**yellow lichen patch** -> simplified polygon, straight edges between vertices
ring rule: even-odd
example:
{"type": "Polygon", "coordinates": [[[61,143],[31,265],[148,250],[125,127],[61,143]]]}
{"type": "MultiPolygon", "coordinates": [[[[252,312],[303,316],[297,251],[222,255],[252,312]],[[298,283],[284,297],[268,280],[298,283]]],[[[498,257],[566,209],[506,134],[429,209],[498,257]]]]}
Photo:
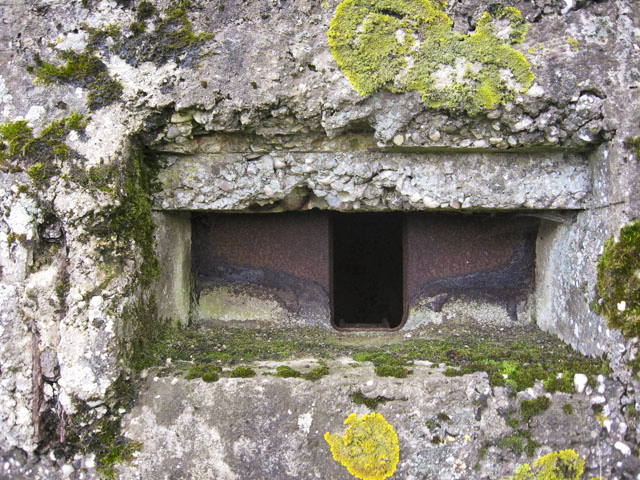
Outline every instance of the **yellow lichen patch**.
{"type": "Polygon", "coordinates": [[[527,463],[518,467],[516,471],[515,476],[505,480],[581,480],[584,471],[585,461],[575,450],[567,449],[562,451],[552,452],[535,461],[533,468],[527,463]]]}
{"type": "Polygon", "coordinates": [[[513,47],[522,43],[526,37],[528,26],[517,9],[510,7],[499,7],[491,13],[485,12],[473,33],[463,35],[453,31],[453,22],[444,11],[440,3],[430,0],[344,0],[338,7],[328,32],[328,40],[337,63],[360,95],[368,95],[382,88],[399,93],[417,90],[423,93],[423,100],[433,107],[445,106],[473,114],[492,108],[497,104],[512,100],[517,92],[526,92],[533,82],[533,74],[524,55],[513,47]]]}
{"type": "Polygon", "coordinates": [[[349,426],[343,436],[327,432],[324,437],[330,446],[334,459],[346,467],[352,475],[363,480],[383,480],[394,475],[399,459],[398,437],[392,427],[381,414],[373,413],[359,417],[353,412],[343,423],[349,426]]]}

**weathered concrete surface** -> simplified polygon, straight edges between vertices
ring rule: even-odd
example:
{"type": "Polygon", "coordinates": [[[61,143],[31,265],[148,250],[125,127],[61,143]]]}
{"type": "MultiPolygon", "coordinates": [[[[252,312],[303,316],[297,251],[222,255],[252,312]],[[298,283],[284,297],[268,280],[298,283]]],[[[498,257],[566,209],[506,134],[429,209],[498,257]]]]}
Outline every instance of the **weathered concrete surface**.
{"type": "Polygon", "coordinates": [[[242,210],[254,205],[269,205],[288,198],[301,188],[309,198],[301,208],[384,211],[388,210],[479,209],[579,209],[589,207],[592,181],[588,160],[581,154],[559,153],[519,154],[484,154],[480,153],[448,154],[423,153],[419,154],[341,152],[331,153],[310,152],[306,153],[272,151],[265,154],[201,154],[189,156],[168,156],[163,158],[163,169],[158,178],[164,188],[154,196],[155,205],[162,209],[211,210],[242,210]]]}
{"type": "MultiPolygon", "coordinates": [[[[124,419],[124,433],[128,438],[144,442],[142,449],[131,463],[120,466],[121,478],[215,478],[222,480],[254,478],[275,479],[354,479],[343,466],[333,460],[329,446],[323,438],[325,432],[344,433],[343,421],[352,412],[362,415],[371,412],[366,406],[353,404],[350,395],[359,390],[368,397],[384,396],[390,400],[377,408],[394,428],[399,437],[400,461],[394,479],[497,479],[512,474],[516,464],[532,461],[524,453],[516,454],[499,443],[499,439],[513,435],[515,430],[506,423],[507,416],[518,417],[518,402],[544,394],[541,385],[510,398],[504,388],[491,388],[484,372],[452,378],[443,375],[444,366],[434,368],[427,362],[415,364],[412,375],[404,379],[376,377],[371,366],[364,366],[346,358],[328,362],[331,374],[316,382],[263,376],[263,372],[274,372],[278,363],[267,362],[257,365],[258,376],[246,379],[224,378],[215,383],[149,375],[135,407],[124,419]],[[486,446],[484,457],[478,452],[486,446]]],[[[589,388],[588,394],[551,394],[551,407],[530,421],[532,438],[541,444],[535,456],[570,447],[587,457],[588,471],[595,475],[601,466],[604,478],[617,478],[600,459],[624,458],[612,445],[620,433],[605,433],[590,405],[601,401],[598,392],[589,388]],[[561,410],[568,402],[575,411],[570,416],[561,410]]],[[[293,367],[303,370],[316,366],[313,358],[286,362],[293,367]]],[[[620,387],[606,381],[601,389],[615,398],[621,394],[620,387]]],[[[611,418],[617,414],[605,406],[611,418]]]]}
{"type": "Polygon", "coordinates": [[[156,227],[156,250],[160,267],[160,274],[156,282],[156,297],[158,304],[158,318],[163,319],[169,319],[174,326],[187,326],[190,315],[191,291],[191,219],[189,214],[166,212],[154,212],[153,216],[156,227]]]}
{"type": "MultiPolygon", "coordinates": [[[[472,117],[445,109],[430,109],[416,92],[398,95],[383,90],[365,98],[358,95],[332,58],[325,35],[339,0],[311,1],[194,2],[187,15],[195,31],[212,34],[201,47],[199,63],[189,50],[157,64],[123,47],[132,37],[136,2],[13,2],[0,5],[0,122],[28,121],[36,135],[54,120],[75,112],[87,113],[88,88],[79,82],[44,84],[27,71],[36,56],[62,66],[59,51],[85,51],[90,29],[117,25],[124,37],[105,40],[93,53],[105,63],[107,73],[122,83],[123,94],[116,102],[92,112],[84,135],[71,133],[63,141],[81,155],[76,160],[50,159],[62,170],[44,185],[35,185],[24,171],[6,168],[0,173],[2,210],[0,252],[2,305],[0,358],[2,362],[0,448],[34,451],[41,439],[43,452],[56,435],[38,439],[31,424],[47,411],[63,425],[80,403],[100,418],[106,392],[125,367],[122,361],[135,327],[122,321],[127,305],[136,304],[141,292],[132,282],[139,266],[140,246],[131,242],[123,262],[108,263],[113,243],[95,230],[95,222],[117,203],[115,196],[90,185],[75,182],[68,172],[118,164],[132,150],[132,137],[158,150],[188,153],[198,138],[222,132],[263,137],[313,133],[332,138],[351,132],[367,132],[377,148],[398,147],[482,149],[486,153],[511,148],[590,152],[591,177],[560,166],[564,179],[535,169],[522,171],[512,179],[527,186],[530,198],[553,208],[555,197],[548,192],[560,192],[558,205],[588,207],[571,226],[560,226],[547,260],[549,288],[540,294],[541,324],[584,351],[609,353],[617,376],[628,382],[631,372],[622,365],[634,351],[632,344],[619,349],[621,342],[586,308],[593,297],[594,263],[605,240],[623,224],[640,215],[639,164],[624,142],[640,134],[640,111],[638,65],[640,3],[630,0],[559,2],[554,0],[514,1],[531,26],[522,49],[537,79],[528,92],[495,109],[472,117]],[[527,172],[545,180],[528,179],[527,172]]],[[[401,172],[402,185],[389,181],[387,193],[374,192],[361,203],[374,209],[460,207],[467,198],[446,183],[415,187],[401,172]]],[[[278,179],[277,174],[257,167],[245,168],[241,161],[239,174],[256,173],[256,184],[235,182],[243,194],[228,198],[218,192],[184,196],[184,207],[245,209],[250,199],[270,203],[265,187],[286,196],[287,186],[264,184],[278,179]]],[[[504,196],[483,189],[487,176],[466,172],[460,177],[471,194],[469,208],[521,208],[529,199],[518,187],[504,196]]],[[[461,34],[471,32],[491,1],[450,1],[446,11],[461,34]]],[[[341,184],[331,189],[314,185],[325,205],[341,205],[340,192],[353,208],[357,201],[355,183],[352,193],[341,184]]],[[[627,382],[629,402],[640,402],[640,385],[627,382]]],[[[295,185],[308,165],[294,162],[299,171],[285,175],[295,185]]],[[[478,161],[479,172],[486,172],[492,163],[478,161]]],[[[158,1],[155,5],[162,13],[170,2],[158,1]]],[[[637,443],[639,433],[629,429],[629,437],[637,443]]],[[[505,164],[502,174],[510,177],[511,167],[505,164]]]]}

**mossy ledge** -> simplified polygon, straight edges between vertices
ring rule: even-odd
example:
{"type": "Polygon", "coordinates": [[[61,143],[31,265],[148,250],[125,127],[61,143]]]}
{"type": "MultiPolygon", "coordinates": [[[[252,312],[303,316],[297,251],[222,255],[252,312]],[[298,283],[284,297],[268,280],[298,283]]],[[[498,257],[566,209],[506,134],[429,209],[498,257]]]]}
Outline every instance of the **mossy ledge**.
{"type": "MultiPolygon", "coordinates": [[[[559,340],[532,327],[515,328],[507,333],[491,328],[480,331],[462,326],[440,327],[421,332],[422,337],[409,339],[392,334],[351,335],[318,328],[296,329],[250,329],[235,327],[217,327],[213,330],[193,326],[172,332],[157,343],[149,344],[140,367],[159,366],[161,375],[181,375],[195,365],[199,368],[235,366],[263,360],[285,361],[296,358],[312,357],[323,359],[351,356],[357,361],[368,361],[391,368],[399,379],[411,374],[410,368],[414,361],[431,361],[435,367],[445,365],[457,375],[482,371],[488,373],[491,384],[495,386],[507,386],[512,393],[534,386],[536,380],[544,381],[547,391],[574,392],[573,377],[575,373],[583,373],[593,378],[599,374],[608,374],[607,359],[590,359],[581,355],[559,340]],[[173,359],[170,367],[165,364],[167,358],[173,359]]],[[[290,367],[275,372],[279,376],[297,377],[304,375],[290,367]]]]}
{"type": "Polygon", "coordinates": [[[336,61],[360,95],[369,95],[382,88],[399,93],[415,90],[422,92],[424,101],[434,108],[447,107],[473,115],[514,99],[517,93],[527,91],[532,84],[534,77],[527,59],[515,46],[523,43],[529,27],[518,10],[512,7],[497,7],[483,14],[477,23],[475,32],[464,35],[453,31],[453,22],[436,0],[345,0],[338,6],[328,32],[328,41],[336,61]],[[494,26],[495,22],[509,24],[506,34],[494,26]]]}

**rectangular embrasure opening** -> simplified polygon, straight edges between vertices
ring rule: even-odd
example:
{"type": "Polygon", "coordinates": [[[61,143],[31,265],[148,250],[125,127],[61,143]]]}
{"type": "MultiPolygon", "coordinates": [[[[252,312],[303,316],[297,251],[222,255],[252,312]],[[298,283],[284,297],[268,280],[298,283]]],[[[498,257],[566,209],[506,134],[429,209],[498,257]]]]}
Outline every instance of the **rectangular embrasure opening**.
{"type": "Polygon", "coordinates": [[[293,325],[328,326],[343,330],[412,329],[422,325],[454,321],[505,326],[532,322],[535,314],[533,296],[536,286],[536,246],[541,214],[522,212],[457,213],[453,212],[334,212],[314,211],[257,214],[235,213],[192,213],[191,271],[194,278],[193,320],[200,324],[224,322],[258,323],[284,327],[293,325]]]}
{"type": "Polygon", "coordinates": [[[332,217],[332,322],[335,327],[343,329],[394,329],[400,327],[403,322],[404,313],[403,290],[403,219],[402,213],[334,213],[332,217]]]}

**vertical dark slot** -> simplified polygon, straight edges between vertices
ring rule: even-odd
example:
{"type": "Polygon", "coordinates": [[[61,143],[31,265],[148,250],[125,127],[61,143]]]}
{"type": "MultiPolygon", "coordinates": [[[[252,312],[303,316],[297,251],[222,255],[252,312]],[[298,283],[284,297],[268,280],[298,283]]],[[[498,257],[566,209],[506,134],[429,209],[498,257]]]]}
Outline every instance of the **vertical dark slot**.
{"type": "Polygon", "coordinates": [[[340,328],[371,329],[399,327],[403,320],[403,218],[401,213],[334,213],[333,221],[333,326],[340,328]]]}

